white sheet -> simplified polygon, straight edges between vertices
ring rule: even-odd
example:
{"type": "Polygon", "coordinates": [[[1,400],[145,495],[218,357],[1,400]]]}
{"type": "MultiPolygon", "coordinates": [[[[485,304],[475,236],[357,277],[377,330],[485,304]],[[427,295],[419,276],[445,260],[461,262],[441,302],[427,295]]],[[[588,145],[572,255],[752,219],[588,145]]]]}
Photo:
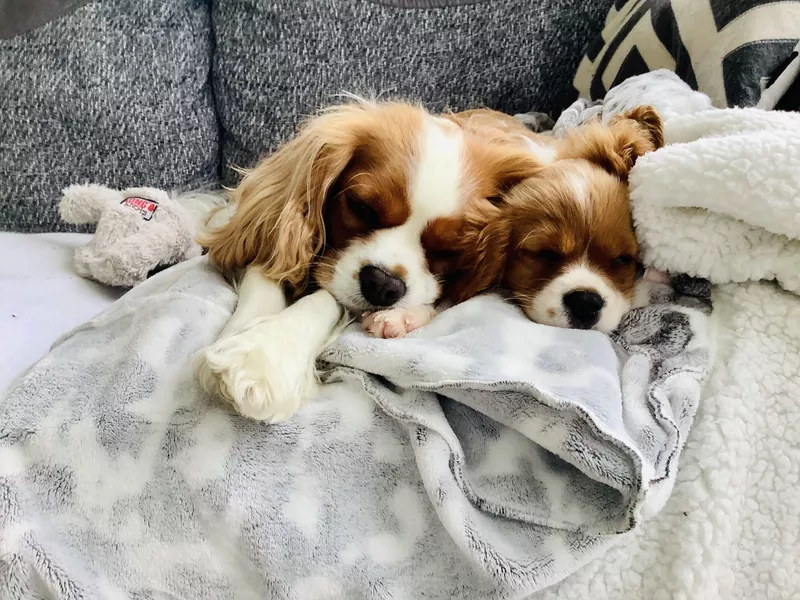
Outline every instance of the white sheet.
{"type": "Polygon", "coordinates": [[[4,389],[19,373],[34,363],[46,352],[57,337],[103,310],[126,291],[108,288],[82,278],[76,274],[72,266],[72,255],[74,247],[86,243],[90,236],[81,234],[19,234],[0,232],[0,337],[0,390],[4,389]]]}

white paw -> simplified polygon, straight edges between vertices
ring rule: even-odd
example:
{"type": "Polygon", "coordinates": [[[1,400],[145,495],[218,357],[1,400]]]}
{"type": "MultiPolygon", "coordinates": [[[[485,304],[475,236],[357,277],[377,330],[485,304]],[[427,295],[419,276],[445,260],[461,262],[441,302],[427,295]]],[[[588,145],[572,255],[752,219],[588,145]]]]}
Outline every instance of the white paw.
{"type": "Polygon", "coordinates": [[[366,314],[362,322],[363,329],[374,336],[381,338],[401,338],[408,333],[429,323],[437,313],[432,306],[416,306],[414,307],[389,309],[366,314]]]}
{"type": "Polygon", "coordinates": [[[248,417],[273,423],[289,418],[308,400],[314,396],[318,388],[315,366],[316,355],[301,350],[291,337],[280,319],[268,319],[248,326],[241,332],[218,341],[198,353],[194,365],[196,375],[202,387],[210,393],[218,395],[232,404],[237,411],[248,417]]]}

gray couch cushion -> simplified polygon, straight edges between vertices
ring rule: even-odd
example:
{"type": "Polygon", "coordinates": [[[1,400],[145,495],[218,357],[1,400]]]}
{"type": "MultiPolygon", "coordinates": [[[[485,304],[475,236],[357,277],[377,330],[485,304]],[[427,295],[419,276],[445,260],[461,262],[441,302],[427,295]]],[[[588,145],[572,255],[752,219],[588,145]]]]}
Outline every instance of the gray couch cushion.
{"type": "MultiPolygon", "coordinates": [[[[215,0],[213,15],[217,41],[214,69],[214,80],[223,132],[223,165],[249,166],[292,134],[299,120],[319,107],[338,101],[333,95],[342,91],[418,99],[437,111],[447,106],[458,109],[484,105],[513,113],[531,110],[553,111],[566,104],[572,76],[586,45],[600,30],[611,0],[506,0],[502,1],[424,0],[215,0]]],[[[225,168],[227,184],[233,179],[232,170],[225,168]]]]}
{"type": "Polygon", "coordinates": [[[89,181],[116,186],[195,187],[215,181],[218,168],[218,131],[209,81],[211,42],[209,6],[201,0],[105,0],[85,5],[74,12],[22,35],[0,42],[0,230],[33,231],[73,230],[59,222],[56,205],[62,188],[69,184],[89,181]]]}

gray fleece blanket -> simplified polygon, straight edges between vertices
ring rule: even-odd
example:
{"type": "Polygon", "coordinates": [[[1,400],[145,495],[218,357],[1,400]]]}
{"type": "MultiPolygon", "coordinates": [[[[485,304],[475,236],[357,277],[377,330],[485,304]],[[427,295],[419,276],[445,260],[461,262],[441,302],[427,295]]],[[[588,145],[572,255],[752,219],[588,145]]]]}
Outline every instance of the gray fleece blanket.
{"type": "Polygon", "coordinates": [[[325,351],[323,392],[290,421],[272,426],[239,417],[219,400],[202,393],[188,369],[191,355],[214,340],[235,308],[236,293],[200,258],[168,269],[132,290],[110,309],[62,338],[45,358],[23,375],[0,401],[0,598],[94,598],[447,599],[524,598],[562,579],[658,510],[669,495],[682,446],[694,416],[708,360],[708,287],[702,282],[678,279],[674,289],[660,288],[652,306],[630,313],[613,339],[595,332],[556,330],[529,322],[516,308],[495,296],[480,297],[446,311],[429,325],[402,340],[368,338],[354,325],[325,351]]]}

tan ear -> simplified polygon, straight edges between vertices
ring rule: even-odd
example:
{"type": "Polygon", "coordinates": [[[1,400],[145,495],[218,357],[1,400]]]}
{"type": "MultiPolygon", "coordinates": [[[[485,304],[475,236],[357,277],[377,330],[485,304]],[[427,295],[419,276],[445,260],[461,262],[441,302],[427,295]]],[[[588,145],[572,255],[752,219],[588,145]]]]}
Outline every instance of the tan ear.
{"type": "Polygon", "coordinates": [[[504,156],[499,157],[494,166],[495,174],[496,187],[505,194],[515,186],[521,182],[533,176],[546,166],[537,157],[526,151],[521,154],[515,149],[504,156]]]}
{"type": "Polygon", "coordinates": [[[498,287],[503,277],[510,238],[510,229],[501,214],[486,218],[477,228],[473,224],[465,229],[463,244],[466,249],[466,263],[458,275],[454,278],[449,287],[449,298],[456,303],[465,301],[479,294],[498,287]]]}
{"type": "Polygon", "coordinates": [[[252,265],[260,265],[266,278],[287,286],[292,295],[300,295],[307,285],[312,264],[325,245],[323,206],[331,188],[355,153],[355,139],[346,117],[364,109],[356,105],[331,110],[307,123],[296,137],[246,175],[232,193],[232,199],[236,204],[236,210],[229,222],[199,241],[209,248],[209,260],[225,271],[232,271],[252,265]]]}
{"type": "Polygon", "coordinates": [[[663,120],[651,106],[641,106],[616,117],[608,126],[596,122],[577,128],[568,135],[559,151],[559,158],[581,158],[591,161],[610,173],[617,176],[623,181],[627,181],[628,175],[639,157],[664,145],[663,120]]]}
{"type": "Polygon", "coordinates": [[[636,122],[649,139],[655,150],[664,146],[664,126],[662,118],[659,114],[653,107],[646,105],[642,105],[624,113],[616,118],[615,122],[626,119],[636,122]]]}
{"type": "Polygon", "coordinates": [[[459,217],[438,220],[430,226],[432,237],[437,244],[429,246],[429,261],[434,271],[441,276],[444,284],[444,297],[457,304],[499,285],[502,278],[510,231],[502,209],[481,198],[470,203],[459,217]]]}
{"type": "Polygon", "coordinates": [[[544,164],[520,144],[518,139],[497,138],[488,144],[484,141],[470,146],[470,170],[476,178],[472,197],[463,208],[463,212],[455,219],[445,220],[443,229],[437,232],[439,241],[449,256],[444,274],[446,297],[457,304],[499,285],[503,276],[511,230],[507,215],[505,195],[521,182],[531,177],[544,168],[544,164]]]}
{"type": "Polygon", "coordinates": [[[512,143],[493,142],[470,145],[470,160],[469,169],[475,176],[475,197],[487,199],[495,205],[503,204],[503,195],[522,181],[534,175],[544,167],[544,163],[516,140],[512,143]]]}

